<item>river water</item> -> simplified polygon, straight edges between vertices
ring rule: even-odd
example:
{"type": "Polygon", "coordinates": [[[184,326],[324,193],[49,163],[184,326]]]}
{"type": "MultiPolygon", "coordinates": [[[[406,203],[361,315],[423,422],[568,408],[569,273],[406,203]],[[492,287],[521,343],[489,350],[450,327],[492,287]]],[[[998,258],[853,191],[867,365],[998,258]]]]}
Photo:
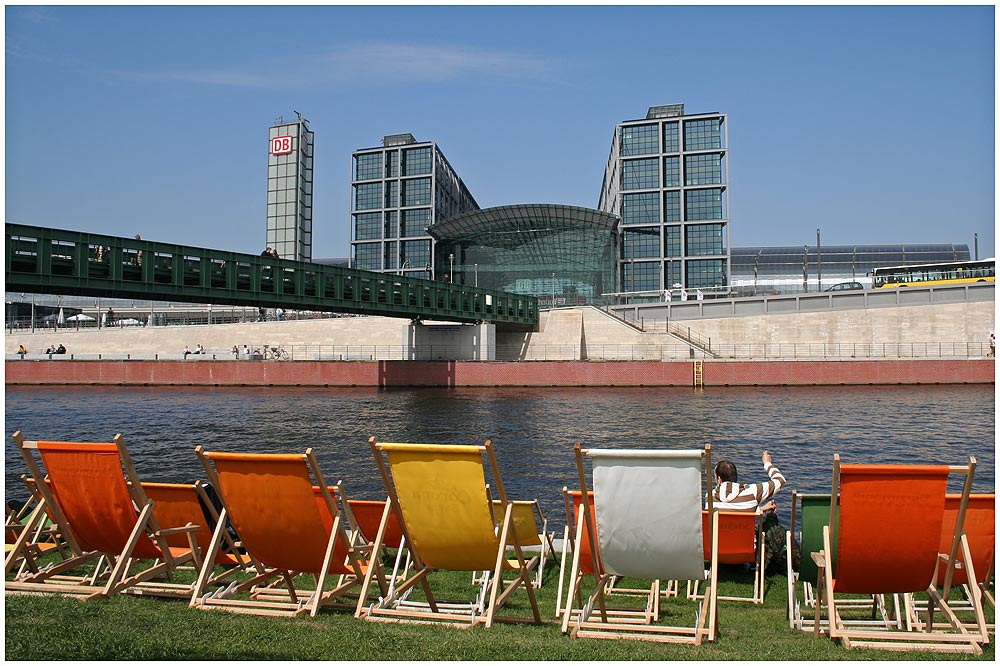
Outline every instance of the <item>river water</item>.
{"type": "Polygon", "coordinates": [[[385,494],[367,439],[426,443],[477,444],[492,438],[507,493],[516,499],[538,498],[551,524],[565,523],[561,487],[578,488],[572,444],[578,440],[586,447],[690,449],[711,441],[713,462],[726,457],[736,462],[743,482],[766,480],[759,455],[766,448],[788,480],[788,489],[779,494],[779,506],[787,509],[791,489],[807,492],[830,492],[833,452],[840,452],[842,462],[963,464],[971,454],[979,458],[974,487],[977,492],[995,491],[995,395],[993,385],[897,387],[713,388],[697,391],[684,388],[503,388],[415,389],[57,387],[47,388],[6,387],[5,497],[27,498],[18,476],[27,470],[9,435],[20,429],[28,440],[110,441],[115,433],[122,433],[141,477],[148,481],[191,481],[206,478],[193,449],[199,443],[209,451],[300,452],[313,446],[328,483],[343,479],[351,497],[376,498],[385,494]]]}

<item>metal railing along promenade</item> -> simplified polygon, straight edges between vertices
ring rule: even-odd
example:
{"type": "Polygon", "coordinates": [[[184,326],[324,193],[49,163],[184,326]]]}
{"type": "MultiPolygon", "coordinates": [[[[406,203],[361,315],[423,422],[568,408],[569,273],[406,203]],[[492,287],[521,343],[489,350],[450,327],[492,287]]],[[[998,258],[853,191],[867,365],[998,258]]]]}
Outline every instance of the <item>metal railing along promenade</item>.
{"type": "MultiPolygon", "coordinates": [[[[928,342],[924,343],[835,344],[827,343],[787,343],[716,345],[711,356],[685,344],[642,345],[636,344],[621,344],[589,345],[582,352],[579,345],[496,345],[495,361],[560,361],[575,360],[600,361],[680,361],[693,359],[744,360],[833,360],[838,361],[904,359],[966,359],[987,357],[989,343],[969,342],[928,342]]],[[[455,360],[474,360],[467,348],[450,345],[416,345],[409,347],[398,345],[280,345],[257,341],[249,346],[252,359],[276,363],[269,352],[276,347],[286,352],[289,362],[310,361],[455,360]]],[[[131,360],[184,360],[191,362],[247,360],[241,352],[237,357],[228,349],[210,349],[203,355],[184,356],[179,353],[72,353],[48,355],[38,350],[29,350],[26,360],[64,361],[131,360]]],[[[6,360],[19,360],[18,354],[6,354],[6,360]]]]}
{"type": "Polygon", "coordinates": [[[417,319],[434,319],[461,322],[490,322],[506,330],[537,330],[538,308],[536,297],[431,280],[312,263],[166,243],[6,223],[6,291],[122,298],[135,298],[194,303],[342,312],[417,319]]]}

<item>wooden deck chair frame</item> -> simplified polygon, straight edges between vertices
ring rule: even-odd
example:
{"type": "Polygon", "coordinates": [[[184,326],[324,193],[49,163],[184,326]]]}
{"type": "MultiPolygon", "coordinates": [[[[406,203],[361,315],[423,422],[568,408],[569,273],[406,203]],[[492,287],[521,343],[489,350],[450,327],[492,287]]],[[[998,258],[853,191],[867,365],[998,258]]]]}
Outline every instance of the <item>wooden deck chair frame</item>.
{"type": "MultiPolygon", "coordinates": [[[[464,628],[479,625],[490,628],[494,622],[542,623],[529,568],[522,551],[513,519],[513,503],[507,498],[490,439],[481,446],[466,446],[381,443],[371,436],[369,443],[390,499],[374,545],[376,552],[381,548],[390,511],[395,512],[413,563],[414,573],[396,587],[392,596],[385,596],[366,610],[359,607],[356,615],[373,621],[433,623],[464,628]],[[453,603],[437,600],[427,576],[435,570],[473,571],[484,568],[469,560],[469,551],[478,551],[474,557],[484,557],[491,553],[494,563],[491,579],[475,601],[453,603]],[[459,492],[463,499],[438,497],[439,505],[431,506],[430,497],[409,503],[419,475],[429,471],[441,473],[449,478],[448,492],[459,492]],[[420,522],[421,518],[441,510],[453,510],[463,507],[464,543],[460,550],[448,546],[455,541],[455,535],[420,522]],[[533,618],[500,615],[500,611],[518,588],[526,590],[533,618]],[[484,458],[488,462],[499,498],[504,507],[503,519],[494,523],[492,506],[486,491],[484,458]],[[398,455],[397,466],[404,457],[419,467],[419,474],[401,476],[392,459],[398,455]],[[426,601],[422,603],[401,600],[413,587],[420,585],[426,601]],[[517,577],[508,583],[503,580],[504,569],[515,571],[517,577]],[[513,548],[515,559],[507,559],[507,548],[513,548]],[[442,551],[450,551],[449,557],[441,557],[442,551]],[[403,505],[400,495],[407,497],[403,505]]],[[[370,572],[362,592],[363,598],[373,577],[370,572]]],[[[437,483],[425,488],[439,490],[437,483]]]]}
{"type": "MultiPolygon", "coordinates": [[[[193,608],[270,616],[315,616],[322,606],[356,610],[364,599],[346,601],[347,593],[360,585],[368,569],[381,570],[377,558],[366,560],[363,553],[352,544],[343,515],[325,482],[312,448],[307,448],[304,454],[255,454],[208,452],[198,445],[195,450],[223,505],[209,549],[189,605],[193,608]],[[227,521],[231,521],[257,572],[252,578],[233,582],[212,592],[207,591],[212,568],[226,533],[227,521]],[[245,478],[252,473],[256,475],[271,474],[288,479],[284,502],[274,504],[273,511],[281,511],[279,516],[259,515],[259,506],[245,478]],[[285,546],[289,528],[302,530],[294,547],[285,546]],[[325,583],[330,577],[346,573],[351,575],[328,591],[325,583]],[[312,575],[313,586],[297,586],[295,581],[302,575],[312,575]],[[234,469],[223,481],[218,468],[231,466],[245,470],[234,469]],[[317,534],[311,551],[303,540],[317,534]],[[235,598],[248,591],[250,598],[235,598]],[[327,529],[326,517],[331,523],[327,529]]],[[[376,579],[381,587],[382,579],[379,574],[376,579]]]]}
{"type": "MultiPolygon", "coordinates": [[[[963,523],[976,465],[976,457],[970,457],[967,465],[938,466],[920,465],[842,465],[839,454],[834,454],[832,497],[839,499],[831,503],[829,524],[824,529],[824,550],[812,556],[819,566],[817,597],[825,602],[829,620],[829,636],[849,648],[857,646],[893,650],[920,650],[982,654],[981,644],[989,640],[984,631],[970,632],[950,607],[949,600],[955,564],[959,557],[968,564],[967,573],[971,579],[976,579],[963,523]],[[847,577],[843,570],[852,565],[855,580],[859,561],[869,573],[874,563],[869,556],[857,557],[840,538],[836,552],[838,578],[834,577],[831,545],[844,530],[846,489],[841,480],[849,474],[852,478],[863,474],[884,478],[879,487],[868,491],[879,495],[863,503],[866,512],[896,508],[899,502],[925,501],[907,516],[908,538],[920,540],[920,544],[900,543],[900,533],[892,533],[896,555],[892,561],[893,573],[900,581],[921,576],[920,565],[904,566],[900,557],[917,557],[932,564],[926,592],[934,602],[927,607],[929,617],[923,631],[897,631],[852,627],[842,622],[836,597],[836,581],[847,577]],[[943,520],[947,479],[949,475],[964,476],[963,490],[949,553],[938,553],[943,520]],[[893,499],[887,496],[907,474],[929,478],[940,487],[940,493],[930,489],[921,494],[900,492],[893,499]],[[951,632],[935,630],[934,615],[938,611],[947,619],[951,632]],[[913,520],[917,515],[926,521],[925,530],[913,529],[913,520]],[[940,567],[944,567],[943,585],[938,589],[937,583],[940,567]],[[925,532],[936,525],[932,535],[925,532]]],[[[883,544],[870,542],[880,536],[888,540],[887,526],[881,523],[869,532],[864,547],[875,548],[883,544]]],[[[821,603],[815,606],[814,635],[819,637],[821,624],[821,603]]],[[[885,583],[886,569],[879,569],[879,579],[874,585],[902,587],[904,583],[885,583]]],[[[842,585],[842,591],[857,592],[865,585],[853,582],[842,585]]],[[[882,593],[900,593],[908,600],[910,589],[881,589],[882,593]]],[[[981,603],[976,614],[982,619],[981,603]]],[[[982,627],[986,620],[979,620],[976,625],[982,627]]]]}
{"type": "MultiPolygon", "coordinates": [[[[811,556],[812,548],[822,549],[822,526],[828,524],[830,494],[803,494],[793,489],[792,494],[789,528],[786,532],[786,553],[792,553],[792,543],[797,527],[800,523],[800,540],[803,555],[799,572],[794,571],[791,557],[786,556],[787,594],[787,614],[790,628],[810,633],[814,631],[814,616],[816,597],[814,584],[817,568],[811,556]],[[812,524],[814,514],[824,515],[822,524],[812,524]],[[806,525],[806,512],[810,513],[810,525],[806,525]],[[814,612],[810,614],[803,613],[803,609],[814,612]],[[800,588],[802,598],[800,602],[798,591],[800,588]]],[[[874,594],[867,598],[840,598],[837,603],[841,611],[850,608],[869,613],[867,617],[859,613],[856,617],[847,617],[842,614],[842,621],[847,625],[881,627],[891,630],[902,628],[902,613],[899,594],[887,595],[879,594],[874,594]]],[[[826,619],[821,621],[820,633],[829,633],[826,619]]]]}
{"type": "MultiPolygon", "coordinates": [[[[336,485],[329,488],[335,500],[339,501],[350,528],[350,535],[355,548],[361,549],[369,557],[381,557],[385,554],[393,557],[394,563],[391,573],[383,568],[384,578],[388,595],[392,596],[396,584],[405,580],[407,572],[412,568],[412,563],[401,532],[393,520],[394,514],[389,513],[390,529],[384,534],[380,552],[376,554],[373,549],[377,535],[383,519],[387,516],[388,500],[368,500],[352,499],[348,497],[342,480],[338,480],[336,485]],[[388,552],[390,548],[397,550],[395,556],[388,552]]],[[[349,575],[344,573],[338,581],[338,585],[346,581],[349,575]]]]}
{"type": "Polygon", "coordinates": [[[12,559],[25,552],[32,532],[47,515],[51,516],[71,553],[65,560],[6,583],[6,591],[33,594],[61,594],[93,599],[124,593],[184,598],[190,595],[191,586],[156,579],[169,575],[179,567],[189,562],[200,565],[200,554],[193,534],[197,529],[193,524],[161,530],[153,511],[153,503],[146,496],[121,434],[116,434],[112,443],[40,442],[26,440],[18,430],[13,438],[33,478],[47,481],[34,484],[41,498],[5,562],[5,574],[10,572],[12,559]],[[32,451],[43,461],[48,454],[78,456],[80,466],[91,464],[88,474],[46,466],[47,477],[32,451]],[[171,534],[186,534],[187,548],[172,548],[166,542],[171,534]],[[70,571],[97,559],[93,574],[73,575],[70,571]],[[139,560],[152,560],[153,564],[132,574],[131,569],[139,560]],[[110,463],[109,456],[113,453],[116,461],[115,472],[98,463],[110,463]],[[84,549],[83,545],[92,543],[104,546],[84,549]],[[62,504],[55,498],[62,493],[62,504]]]}
{"type": "MultiPolygon", "coordinates": [[[[583,449],[578,442],[574,447],[581,492],[582,511],[577,524],[577,534],[582,534],[585,524],[595,567],[594,591],[580,610],[574,614],[575,586],[579,564],[581,547],[574,550],[574,563],[563,621],[563,630],[572,636],[610,639],[623,638],[700,645],[703,640],[712,641],[718,636],[716,575],[718,555],[716,537],[718,520],[708,493],[709,513],[712,517],[710,531],[711,557],[703,558],[705,541],[702,536],[702,498],[710,487],[711,445],[692,451],[583,449]],[[607,492],[597,488],[596,459],[608,457],[624,468],[622,460],[629,460],[627,467],[638,466],[641,460],[698,460],[699,489],[690,496],[691,506],[685,508],[691,528],[689,543],[677,545],[679,539],[669,547],[669,553],[655,547],[661,544],[636,543],[642,554],[632,555],[632,544],[616,543],[614,539],[603,542],[606,548],[610,542],[615,544],[614,552],[603,550],[601,536],[597,527],[600,518],[596,512],[596,504],[604,502],[608,507],[607,492]],[[608,582],[615,573],[608,561],[612,554],[626,563],[617,565],[618,569],[635,566],[635,570],[622,573],[631,577],[646,577],[635,575],[639,567],[652,569],[666,567],[673,575],[662,577],[666,580],[689,579],[679,574],[692,573],[691,578],[707,577],[708,583],[693,626],[668,626],[620,620],[606,611],[605,598],[608,582]],[[583,460],[586,455],[595,460],[595,486],[591,503],[583,460]],[[703,566],[706,560],[710,563],[707,572],[703,566]]],[[[668,483],[652,484],[653,475],[667,466],[661,462],[662,467],[642,475],[643,487],[673,487],[679,476],[668,483]]],[[[643,503],[643,518],[653,502],[661,498],[652,498],[643,503]]],[[[629,505],[627,513],[635,513],[636,507],[629,505]]],[[[635,526],[630,524],[626,527],[630,532],[635,526]]]]}
{"type": "MultiPolygon", "coordinates": [[[[67,546],[63,542],[57,527],[46,514],[37,524],[27,543],[19,553],[12,565],[18,565],[18,570],[14,577],[19,578],[24,576],[26,572],[37,573],[41,570],[37,560],[46,554],[57,553],[61,561],[70,556],[67,546]]],[[[40,499],[33,480],[26,475],[21,475],[22,482],[29,488],[29,498],[17,512],[7,503],[5,514],[5,554],[14,549],[22,530],[26,529],[26,523],[40,499]]]]}
{"type": "MultiPolygon", "coordinates": [[[[760,523],[761,515],[759,511],[740,511],[716,510],[719,524],[718,533],[719,564],[754,564],[753,593],[749,596],[716,596],[720,600],[743,602],[749,602],[758,605],[764,604],[765,580],[764,563],[766,559],[766,545],[760,531],[760,523]],[[741,522],[747,521],[752,514],[754,526],[752,530],[745,530],[751,538],[755,538],[749,550],[753,552],[751,558],[736,558],[729,562],[725,562],[724,548],[729,531],[726,527],[734,521],[741,522]]],[[[687,597],[692,600],[699,600],[703,597],[700,592],[700,581],[687,581],[687,597]]],[[[706,526],[711,518],[711,514],[707,511],[703,513],[706,526]]]]}
{"type": "MultiPolygon", "coordinates": [[[[217,525],[219,521],[219,515],[211,501],[201,482],[197,480],[190,484],[178,483],[143,482],[141,487],[154,505],[153,511],[160,525],[166,528],[184,525],[195,525],[200,529],[194,534],[200,550],[203,554],[209,551],[214,530],[210,524],[217,525]]],[[[209,585],[218,584],[238,573],[244,572],[249,566],[254,566],[259,574],[264,568],[247,555],[240,552],[239,546],[232,538],[227,530],[223,534],[223,544],[215,556],[214,563],[221,566],[225,569],[208,580],[209,585]]],[[[168,544],[179,545],[177,536],[167,537],[168,544]]]]}
{"type": "MultiPolygon", "coordinates": [[[[985,622],[984,626],[979,625],[980,618],[976,611],[977,605],[972,600],[973,596],[979,597],[979,604],[985,612],[984,602],[989,603],[995,610],[995,601],[987,586],[993,573],[995,557],[995,494],[970,494],[964,521],[964,527],[978,580],[970,580],[966,574],[967,567],[959,556],[952,585],[960,585],[964,592],[964,601],[953,597],[949,599],[952,610],[961,617],[966,627],[973,631],[985,631],[987,638],[989,630],[995,630],[995,623],[985,622]]],[[[911,594],[907,606],[909,614],[907,618],[909,629],[921,630],[927,613],[928,599],[915,600],[911,594]]],[[[946,498],[946,518],[942,535],[942,547],[946,547],[962,496],[950,493],[946,498]]],[[[943,572],[938,573],[938,583],[943,585],[943,572]]]]}
{"type": "MultiPolygon", "coordinates": [[[[592,555],[587,555],[589,563],[583,560],[585,549],[589,554],[589,539],[584,539],[583,535],[587,534],[582,512],[581,491],[570,491],[565,485],[562,490],[566,515],[566,523],[561,554],[556,606],[556,615],[564,626],[563,634],[567,632],[569,623],[564,617],[566,609],[570,607],[570,621],[574,620],[584,604],[581,592],[581,584],[585,575],[592,575],[592,555]],[[565,587],[567,562],[573,575],[570,591],[574,596],[575,605],[566,596],[566,605],[563,605],[563,592],[565,587]],[[575,553],[579,548],[582,552],[578,558],[575,553]]],[[[659,620],[660,601],[664,598],[678,595],[678,581],[668,581],[664,586],[660,580],[652,580],[647,588],[625,588],[618,584],[619,576],[610,576],[606,581],[604,591],[604,612],[618,621],[642,624],[649,624],[659,620]],[[609,601],[622,597],[639,597],[646,600],[642,609],[632,605],[610,605],[609,601]]]]}
{"type": "MultiPolygon", "coordinates": [[[[514,500],[514,522],[523,552],[533,552],[532,548],[538,548],[539,555],[532,557],[527,564],[536,572],[532,583],[537,590],[542,587],[544,570],[547,559],[555,556],[554,533],[548,532],[548,522],[542,511],[538,500],[514,500]]],[[[497,514],[504,509],[500,500],[493,499],[489,484],[487,484],[487,493],[491,500],[491,509],[495,524],[499,525],[499,521],[503,518],[497,514]]],[[[474,585],[486,585],[489,581],[489,570],[473,572],[472,581],[474,585]]]]}

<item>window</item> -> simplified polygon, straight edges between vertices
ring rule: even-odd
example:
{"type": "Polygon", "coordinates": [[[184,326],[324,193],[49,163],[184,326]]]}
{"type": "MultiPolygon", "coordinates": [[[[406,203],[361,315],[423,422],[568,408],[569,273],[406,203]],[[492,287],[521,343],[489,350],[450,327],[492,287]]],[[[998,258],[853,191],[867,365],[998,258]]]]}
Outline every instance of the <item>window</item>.
{"type": "Polygon", "coordinates": [[[381,234],[383,229],[382,220],[382,214],[377,213],[354,213],[354,240],[369,240],[381,238],[381,234]]]}
{"type": "Polygon", "coordinates": [[[659,262],[647,262],[629,262],[623,263],[623,289],[630,292],[641,291],[658,291],[660,288],[660,279],[659,262]]]}
{"type": "Polygon", "coordinates": [[[663,227],[665,231],[664,242],[664,257],[677,257],[682,256],[681,249],[681,225],[663,227]]]}
{"type": "Polygon", "coordinates": [[[385,269],[397,269],[397,241],[386,242],[384,248],[384,258],[383,265],[385,269]]]}
{"type": "Polygon", "coordinates": [[[658,129],[656,124],[644,125],[622,126],[621,131],[620,147],[622,156],[650,154],[658,152],[658,129]]]}
{"type": "Polygon", "coordinates": [[[626,194],[622,196],[623,202],[622,208],[623,212],[622,219],[622,224],[646,224],[659,222],[659,193],[644,193],[642,194],[626,194]]]}
{"type": "Polygon", "coordinates": [[[685,150],[696,150],[721,148],[721,118],[685,121],[684,140],[685,150]]]}
{"type": "Polygon", "coordinates": [[[664,222],[677,222],[681,221],[681,195],[680,191],[668,191],[664,193],[664,222]]]}
{"type": "Polygon", "coordinates": [[[423,147],[425,148],[412,149],[403,151],[403,176],[430,174],[432,170],[431,147],[423,147]]]}
{"type": "Polygon", "coordinates": [[[687,278],[686,285],[688,289],[695,288],[723,286],[727,284],[727,278],[725,270],[726,261],[722,259],[704,259],[702,260],[691,260],[687,262],[687,278]]]}
{"type": "Polygon", "coordinates": [[[668,157],[664,158],[664,187],[678,187],[681,185],[680,178],[680,158],[676,156],[674,157],[668,157]]]}
{"type": "Polygon", "coordinates": [[[685,185],[694,185],[717,184],[722,183],[722,171],[721,154],[685,155],[685,185]]]}
{"type": "Polygon", "coordinates": [[[658,168],[658,159],[628,160],[622,162],[622,189],[626,190],[639,189],[646,189],[659,187],[658,168]]]}
{"type": "Polygon", "coordinates": [[[381,175],[381,166],[382,158],[381,153],[358,154],[355,159],[355,180],[366,180],[379,178],[381,175]]]}
{"type": "Polygon", "coordinates": [[[671,261],[665,261],[664,264],[665,288],[674,288],[675,285],[683,285],[682,266],[682,262],[678,260],[671,261]]]}
{"type": "Polygon", "coordinates": [[[353,246],[354,252],[352,267],[363,270],[381,270],[381,243],[367,243],[357,244],[353,246]]]}
{"type": "Polygon", "coordinates": [[[663,124],[663,152],[677,152],[680,150],[679,135],[679,127],[677,122],[669,122],[663,124]]]}
{"type": "Polygon", "coordinates": [[[401,248],[400,257],[400,262],[408,262],[410,267],[416,268],[427,266],[430,262],[430,240],[415,240],[413,241],[404,241],[400,243],[401,248]]]}
{"type": "Polygon", "coordinates": [[[355,194],[355,210],[377,209],[381,207],[382,199],[382,184],[380,183],[359,184],[354,186],[355,194]]]}
{"type": "Polygon", "coordinates": [[[385,167],[386,171],[386,177],[399,177],[399,152],[394,150],[386,153],[385,167]]]}
{"type": "Polygon", "coordinates": [[[417,209],[415,210],[406,210],[402,211],[402,220],[400,226],[400,237],[423,235],[427,226],[429,226],[431,219],[431,209],[417,209]]]}
{"type": "Polygon", "coordinates": [[[686,229],[686,255],[690,256],[723,254],[725,251],[723,233],[723,224],[700,224],[698,225],[688,225],[686,229]]]}
{"type": "Polygon", "coordinates": [[[686,203],[685,215],[687,220],[723,219],[722,190],[717,188],[687,191],[685,195],[686,203]]]}
{"type": "Polygon", "coordinates": [[[385,207],[395,207],[399,206],[399,181],[387,181],[385,184],[385,207]]]}
{"type": "Polygon", "coordinates": [[[395,211],[385,212],[384,223],[384,238],[396,238],[398,231],[398,212],[395,211]]]}
{"type": "Polygon", "coordinates": [[[431,179],[427,178],[422,178],[418,179],[408,180],[403,181],[402,196],[402,206],[428,205],[431,203],[431,179]]]}
{"type": "Polygon", "coordinates": [[[623,259],[628,260],[653,257],[659,257],[660,243],[660,227],[648,227],[650,228],[629,229],[624,232],[623,259]]]}

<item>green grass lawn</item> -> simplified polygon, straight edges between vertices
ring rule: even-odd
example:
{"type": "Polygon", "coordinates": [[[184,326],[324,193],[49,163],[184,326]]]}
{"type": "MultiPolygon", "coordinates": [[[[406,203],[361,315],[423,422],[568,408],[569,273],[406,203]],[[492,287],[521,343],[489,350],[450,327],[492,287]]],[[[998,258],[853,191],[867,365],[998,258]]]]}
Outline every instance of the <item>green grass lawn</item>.
{"type": "MultiPolygon", "coordinates": [[[[356,620],[349,612],[324,608],[316,618],[278,618],[192,610],[182,601],[122,595],[105,601],[83,602],[71,598],[16,595],[6,595],[5,658],[12,660],[549,660],[873,660],[958,659],[995,660],[992,642],[980,657],[922,652],[896,652],[847,648],[789,628],[786,616],[786,579],[782,576],[769,576],[765,605],[724,601],[719,603],[720,639],[698,647],[627,640],[572,639],[562,634],[554,614],[559,562],[546,567],[545,584],[537,594],[545,625],[498,625],[465,629],[356,620]]],[[[445,596],[472,595],[469,573],[436,573],[435,583],[444,584],[445,596]]],[[[752,589],[750,574],[723,570],[720,582],[720,594],[748,594],[752,589]]],[[[664,603],[666,613],[678,613],[679,621],[694,625],[695,603],[671,599],[664,603]]],[[[531,615],[525,592],[517,591],[510,605],[518,616],[531,615]]]]}

